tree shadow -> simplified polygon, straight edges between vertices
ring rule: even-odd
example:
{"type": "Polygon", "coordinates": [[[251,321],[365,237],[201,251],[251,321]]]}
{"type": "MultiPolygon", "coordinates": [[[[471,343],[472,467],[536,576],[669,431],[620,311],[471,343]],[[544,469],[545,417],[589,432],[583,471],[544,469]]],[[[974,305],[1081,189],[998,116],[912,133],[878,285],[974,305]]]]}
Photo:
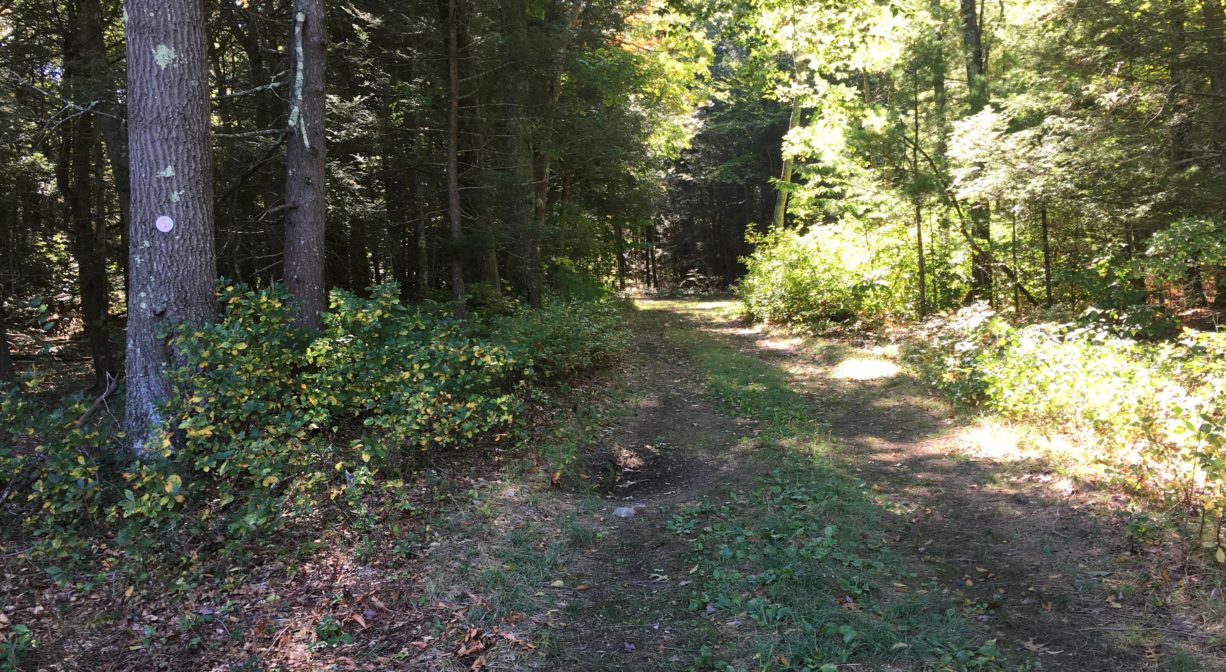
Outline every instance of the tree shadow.
{"type": "Polygon", "coordinates": [[[1150,580],[1152,557],[1130,555],[1121,509],[1104,494],[1043,485],[1044,468],[1017,478],[1005,478],[1005,463],[964,453],[969,423],[932,395],[921,380],[870,350],[841,342],[781,335],[730,319],[720,307],[693,301],[645,303],[679,328],[700,331],[765,364],[752,374],[716,365],[707,382],[719,397],[751,404],[790,423],[794,431],[803,431],[803,418],[794,418],[796,397],[803,399],[804,412],[835,445],[831,459],[865,481],[879,507],[891,513],[883,517],[884,534],[894,550],[922,573],[933,576],[965,610],[1023,657],[1033,658],[1036,669],[1087,670],[1161,670],[1163,661],[1193,652],[1211,669],[1224,669],[1222,651],[1207,643],[1209,630],[1192,626],[1194,615],[1171,604],[1150,580]]]}

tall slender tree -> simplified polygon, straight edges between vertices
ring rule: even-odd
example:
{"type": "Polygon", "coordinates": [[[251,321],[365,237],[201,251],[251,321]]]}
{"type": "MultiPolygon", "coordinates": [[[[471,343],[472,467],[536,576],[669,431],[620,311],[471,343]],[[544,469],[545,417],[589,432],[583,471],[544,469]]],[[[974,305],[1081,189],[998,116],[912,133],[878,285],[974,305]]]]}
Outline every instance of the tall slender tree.
{"type": "MultiPolygon", "coordinates": [[[[985,109],[989,101],[986,54],[984,49],[981,20],[976,0],[960,0],[960,15],[962,27],[963,49],[967,77],[969,112],[974,115],[985,109]]],[[[991,215],[989,203],[978,201],[970,205],[971,234],[978,244],[972,255],[972,295],[980,299],[993,300],[992,258],[990,253],[991,237],[991,215]]]]}
{"type": "Polygon", "coordinates": [[[138,456],[149,456],[158,448],[153,441],[163,420],[159,406],[172,395],[166,369],[177,358],[162,333],[164,328],[175,323],[198,324],[213,319],[215,266],[213,232],[213,196],[208,73],[203,0],[186,0],[170,3],[159,0],[129,0],[126,9],[129,139],[132,180],[132,217],[129,235],[130,280],[127,327],[125,436],[128,446],[138,456]]]}
{"type": "Polygon", "coordinates": [[[456,319],[466,319],[464,272],[460,247],[463,237],[463,224],[459,177],[459,113],[461,100],[459,62],[460,58],[458,46],[459,32],[459,0],[440,0],[440,11],[444,22],[447,77],[448,85],[446,123],[446,180],[448,231],[452,247],[450,255],[450,279],[456,319]]]}
{"type": "Polygon", "coordinates": [[[299,326],[318,329],[325,306],[324,262],[325,248],[326,201],[325,88],[326,28],[324,0],[294,0],[291,45],[289,136],[287,152],[286,209],[284,240],[284,278],[289,292],[297,301],[295,321],[299,326]]]}

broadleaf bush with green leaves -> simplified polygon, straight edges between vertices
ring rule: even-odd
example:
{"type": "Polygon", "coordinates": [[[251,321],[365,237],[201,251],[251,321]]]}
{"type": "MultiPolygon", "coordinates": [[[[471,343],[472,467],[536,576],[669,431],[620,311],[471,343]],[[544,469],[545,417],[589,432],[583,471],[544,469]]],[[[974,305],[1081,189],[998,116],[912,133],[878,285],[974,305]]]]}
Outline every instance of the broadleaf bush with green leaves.
{"type": "Polygon", "coordinates": [[[833,323],[864,319],[874,320],[904,308],[898,299],[905,294],[887,280],[893,273],[890,267],[892,259],[881,250],[867,248],[852,229],[815,227],[806,232],[783,228],[762,236],[752,235],[749,241],[756,245],[754,252],[743,260],[748,270],[735,289],[749,318],[767,322],[819,328],[833,323]]]}
{"type": "Polygon", "coordinates": [[[211,324],[169,328],[165,336],[178,357],[170,376],[175,393],[163,409],[163,416],[175,419],[162,428],[154,459],[116,464],[120,436],[98,417],[83,423],[87,400],[74,396],[48,412],[29,388],[0,391],[0,466],[7,489],[0,514],[20,522],[9,530],[33,539],[35,553],[78,564],[102,548],[114,546],[137,552],[166,548],[189,539],[218,539],[234,550],[255,542],[262,534],[317,515],[323,502],[357,503],[373,486],[393,486],[412,473],[417,454],[501,441],[514,436],[523,398],[535,384],[607,363],[626,343],[615,303],[568,300],[537,311],[520,309],[461,324],[430,308],[402,304],[395,284],[373,287],[368,298],[334,290],[322,330],[312,333],[295,328],[288,296],[280,288],[257,290],[230,284],[219,291],[220,318],[211,324]]]}
{"type": "Polygon", "coordinates": [[[1218,532],[1226,502],[1226,334],[1186,331],[1180,339],[1152,341],[1094,311],[1079,320],[1013,325],[980,304],[951,315],[929,319],[910,339],[910,358],[931,382],[964,403],[985,406],[1005,416],[1086,434],[1095,448],[1089,454],[1101,472],[1125,485],[1200,512],[1211,524],[1202,526],[1205,545],[1217,553],[1224,543],[1218,532]]]}

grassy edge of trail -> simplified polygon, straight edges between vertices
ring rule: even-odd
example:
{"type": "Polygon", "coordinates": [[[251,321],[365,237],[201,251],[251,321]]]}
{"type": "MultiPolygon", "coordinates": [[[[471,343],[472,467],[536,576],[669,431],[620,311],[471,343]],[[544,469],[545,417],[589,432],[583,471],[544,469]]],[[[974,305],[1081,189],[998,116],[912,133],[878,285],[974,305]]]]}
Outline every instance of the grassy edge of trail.
{"type": "Polygon", "coordinates": [[[706,389],[729,413],[758,422],[757,447],[745,467],[756,473],[748,486],[719,490],[673,516],[668,529],[688,540],[696,577],[689,607],[724,623],[719,641],[696,642],[695,665],[698,669],[838,671],[845,663],[888,663],[899,669],[977,670],[1019,669],[1006,661],[985,629],[964,615],[946,588],[919,574],[917,567],[891,549],[894,508],[889,499],[837,466],[831,455],[837,448],[810,414],[807,400],[792,389],[787,373],[754,356],[738,352],[725,341],[700,329],[689,306],[658,301],[644,308],[686,315],[680,322],[670,319],[665,336],[689,356],[706,389]]]}

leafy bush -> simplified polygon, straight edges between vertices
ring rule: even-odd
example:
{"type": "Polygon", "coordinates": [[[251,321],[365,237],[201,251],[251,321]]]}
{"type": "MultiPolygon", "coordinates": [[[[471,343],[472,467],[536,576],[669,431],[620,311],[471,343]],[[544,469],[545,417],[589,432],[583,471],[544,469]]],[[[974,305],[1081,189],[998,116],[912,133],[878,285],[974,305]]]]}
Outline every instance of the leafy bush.
{"type": "MultiPolygon", "coordinates": [[[[30,392],[18,388],[6,391],[0,390],[0,479],[4,484],[0,499],[0,506],[46,549],[57,556],[80,559],[88,550],[88,544],[73,532],[81,527],[102,522],[107,489],[100,479],[100,465],[108,452],[106,435],[95,425],[78,423],[89,405],[81,395],[73,395],[53,409],[45,410],[30,392]]],[[[27,380],[27,387],[34,388],[38,380],[27,380]]]]}
{"type": "Polygon", "coordinates": [[[220,293],[221,314],[215,323],[171,330],[166,337],[181,357],[171,376],[175,394],[162,411],[172,419],[160,432],[160,458],[120,466],[108,461],[119,438],[101,422],[81,422],[87,403],[76,397],[47,413],[28,392],[0,393],[0,465],[9,495],[1,504],[20,520],[24,533],[36,537],[40,553],[80,561],[89,555],[92,543],[111,533],[117,545],[159,546],[189,538],[214,538],[238,548],[261,534],[318,513],[320,503],[339,498],[355,502],[375,483],[405,475],[420,451],[461,448],[486,437],[499,441],[520,415],[520,397],[530,385],[605,363],[624,343],[614,304],[573,301],[460,324],[429,309],[403,305],[393,284],[373,288],[369,299],[335,290],[320,333],[296,329],[284,290],[226,286],[220,293]]]}
{"type": "Polygon", "coordinates": [[[620,314],[609,301],[595,302],[571,299],[558,301],[536,311],[527,311],[517,315],[491,320],[489,339],[504,345],[529,378],[556,380],[578,372],[607,364],[613,355],[624,350],[627,344],[627,333],[622,324],[620,314]]]}
{"type": "MultiPolygon", "coordinates": [[[[1182,340],[1153,342],[1123,336],[1117,327],[1099,322],[1042,323],[1019,327],[1010,325],[980,305],[960,311],[955,317],[931,319],[913,342],[920,346],[915,358],[935,383],[963,401],[987,406],[1008,417],[1030,420],[1042,426],[1081,430],[1095,439],[1096,457],[1104,472],[1130,484],[1208,513],[1217,521],[1226,503],[1226,333],[1189,333],[1182,340]]],[[[1210,547],[1219,546],[1214,534],[1210,547]]]]}
{"type": "Polygon", "coordinates": [[[789,230],[777,230],[765,236],[750,239],[758,245],[753,254],[745,259],[747,272],[735,289],[750,319],[789,324],[816,325],[823,323],[848,321],[858,317],[880,317],[890,309],[894,293],[886,281],[887,272],[873,253],[869,250],[846,229],[817,227],[805,233],[789,230]]]}

